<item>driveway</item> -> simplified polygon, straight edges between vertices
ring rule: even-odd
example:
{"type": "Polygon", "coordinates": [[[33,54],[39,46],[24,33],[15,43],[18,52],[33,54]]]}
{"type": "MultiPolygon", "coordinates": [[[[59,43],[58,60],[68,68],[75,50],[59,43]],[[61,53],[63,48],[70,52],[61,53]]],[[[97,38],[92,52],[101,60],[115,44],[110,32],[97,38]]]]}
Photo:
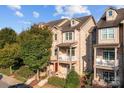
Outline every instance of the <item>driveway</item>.
{"type": "Polygon", "coordinates": [[[5,82],[1,80],[0,81],[0,88],[8,88],[10,85],[5,82]]]}
{"type": "Polygon", "coordinates": [[[8,88],[9,86],[21,83],[23,83],[19,81],[14,78],[12,78],[12,77],[0,74],[0,88],[8,88]]]}

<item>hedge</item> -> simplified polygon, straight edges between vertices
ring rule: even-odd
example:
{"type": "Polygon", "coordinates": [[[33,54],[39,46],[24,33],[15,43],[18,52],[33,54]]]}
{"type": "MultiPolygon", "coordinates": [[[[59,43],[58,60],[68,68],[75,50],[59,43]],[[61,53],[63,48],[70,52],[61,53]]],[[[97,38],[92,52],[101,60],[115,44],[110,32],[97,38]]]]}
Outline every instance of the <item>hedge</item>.
{"type": "Polygon", "coordinates": [[[48,80],[48,83],[55,86],[60,87],[64,87],[65,85],[65,79],[54,76],[52,78],[51,76],[48,80]]]}

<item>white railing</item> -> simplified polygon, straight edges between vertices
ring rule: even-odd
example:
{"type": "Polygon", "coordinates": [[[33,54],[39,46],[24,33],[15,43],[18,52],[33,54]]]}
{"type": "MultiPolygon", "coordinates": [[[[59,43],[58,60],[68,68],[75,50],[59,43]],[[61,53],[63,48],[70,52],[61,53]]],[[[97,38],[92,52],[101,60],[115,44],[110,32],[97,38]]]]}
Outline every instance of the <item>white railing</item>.
{"type": "Polygon", "coordinates": [[[118,60],[96,60],[96,65],[100,66],[111,67],[116,67],[120,64],[118,64],[118,60]]]}
{"type": "Polygon", "coordinates": [[[75,56],[72,56],[71,58],[68,56],[60,56],[59,59],[59,61],[71,61],[69,60],[74,61],[76,61],[77,60],[75,56]]]}

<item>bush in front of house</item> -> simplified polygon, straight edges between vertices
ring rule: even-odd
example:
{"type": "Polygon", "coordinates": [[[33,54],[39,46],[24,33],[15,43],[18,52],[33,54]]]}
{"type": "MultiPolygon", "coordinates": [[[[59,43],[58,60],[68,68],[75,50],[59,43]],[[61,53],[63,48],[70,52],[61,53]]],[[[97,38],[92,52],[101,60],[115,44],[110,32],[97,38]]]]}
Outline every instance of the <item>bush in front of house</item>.
{"type": "Polygon", "coordinates": [[[60,87],[64,87],[65,83],[65,79],[54,76],[52,78],[51,76],[48,80],[48,83],[55,86],[60,87]]]}
{"type": "Polygon", "coordinates": [[[67,76],[66,81],[65,88],[76,88],[80,87],[80,78],[76,71],[72,70],[71,70],[67,76]]]}

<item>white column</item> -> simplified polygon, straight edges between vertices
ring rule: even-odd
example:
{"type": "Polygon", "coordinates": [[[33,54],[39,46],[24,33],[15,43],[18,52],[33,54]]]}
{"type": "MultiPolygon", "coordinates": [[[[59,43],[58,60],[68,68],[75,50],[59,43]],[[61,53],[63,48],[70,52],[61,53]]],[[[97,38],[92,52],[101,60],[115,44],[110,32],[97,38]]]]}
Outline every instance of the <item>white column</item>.
{"type": "Polygon", "coordinates": [[[117,73],[116,69],[117,63],[117,46],[115,49],[115,62],[114,66],[115,64],[114,71],[114,75],[115,81],[116,83],[117,73]]]}
{"type": "Polygon", "coordinates": [[[72,47],[70,45],[70,71],[72,68],[72,47]]]}
{"type": "Polygon", "coordinates": [[[58,72],[59,70],[59,46],[57,49],[57,59],[58,61],[57,60],[58,64],[58,72]]]}
{"type": "Polygon", "coordinates": [[[94,47],[94,81],[96,78],[96,47],[94,47]]]}

